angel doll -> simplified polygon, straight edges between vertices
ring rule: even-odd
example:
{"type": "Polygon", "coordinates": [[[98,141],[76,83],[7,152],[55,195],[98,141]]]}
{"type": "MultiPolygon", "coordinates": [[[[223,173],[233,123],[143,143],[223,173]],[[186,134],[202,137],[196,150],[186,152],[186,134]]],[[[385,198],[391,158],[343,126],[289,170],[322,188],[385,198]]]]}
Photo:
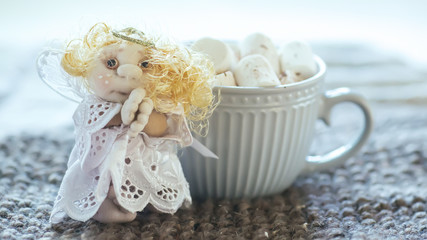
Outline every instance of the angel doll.
{"type": "Polygon", "coordinates": [[[176,44],[149,36],[133,28],[127,28],[120,31],[113,30],[104,23],[98,23],[81,39],[71,41],[63,52],[49,50],[41,54],[38,60],[38,68],[41,78],[58,93],[80,102],[73,116],[75,127],[75,144],[68,161],[67,168],[49,220],[53,223],[58,223],[67,215],[76,220],[85,221],[91,218],[104,223],[134,221],[137,212],[141,211],[149,204],[160,212],[173,213],[184,204],[191,204],[191,198],[188,184],[184,176],[177,154],[177,147],[189,146],[193,140],[190,129],[200,133],[206,125],[206,120],[213,110],[213,96],[210,84],[213,74],[212,64],[203,56],[176,44]]]}

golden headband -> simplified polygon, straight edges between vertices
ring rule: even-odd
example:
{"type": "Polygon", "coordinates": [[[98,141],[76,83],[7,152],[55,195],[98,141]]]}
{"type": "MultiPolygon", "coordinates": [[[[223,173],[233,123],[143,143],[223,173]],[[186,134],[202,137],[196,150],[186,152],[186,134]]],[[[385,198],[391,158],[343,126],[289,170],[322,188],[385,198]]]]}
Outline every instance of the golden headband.
{"type": "Polygon", "coordinates": [[[152,41],[146,40],[145,34],[143,32],[131,27],[129,27],[119,31],[115,30],[112,30],[112,34],[116,37],[123,39],[127,41],[135,43],[148,47],[154,47],[155,45],[152,41]]]}

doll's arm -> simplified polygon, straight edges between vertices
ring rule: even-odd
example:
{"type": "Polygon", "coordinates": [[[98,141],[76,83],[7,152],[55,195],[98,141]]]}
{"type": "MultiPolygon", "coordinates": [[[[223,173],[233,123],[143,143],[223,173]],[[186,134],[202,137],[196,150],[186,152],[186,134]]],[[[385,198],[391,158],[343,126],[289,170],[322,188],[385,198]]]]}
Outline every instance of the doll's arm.
{"type": "Polygon", "coordinates": [[[129,137],[134,137],[138,135],[143,130],[147,124],[149,120],[150,114],[152,113],[153,109],[153,104],[152,100],[148,98],[144,98],[140,104],[139,105],[138,110],[138,114],[135,120],[130,124],[130,128],[128,132],[129,137]]]}
{"type": "Polygon", "coordinates": [[[143,130],[147,123],[150,115],[153,109],[153,103],[151,99],[146,98],[146,91],[142,88],[135,88],[130,94],[128,99],[124,103],[121,112],[121,118],[124,124],[130,126],[128,133],[129,137],[134,137],[143,130]],[[137,115],[135,119],[136,113],[137,115]]]}
{"type": "Polygon", "coordinates": [[[143,100],[146,94],[146,91],[142,88],[137,88],[133,90],[132,91],[128,98],[124,103],[121,112],[121,118],[123,121],[124,125],[129,125],[134,121],[136,112],[138,111],[139,106],[143,100]]]}

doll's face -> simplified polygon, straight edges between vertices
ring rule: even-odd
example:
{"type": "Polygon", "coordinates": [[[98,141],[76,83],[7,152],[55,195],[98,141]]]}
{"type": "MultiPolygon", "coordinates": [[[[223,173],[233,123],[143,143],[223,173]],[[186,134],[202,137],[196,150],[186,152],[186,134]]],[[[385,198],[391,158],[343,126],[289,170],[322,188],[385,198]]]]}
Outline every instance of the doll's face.
{"type": "Polygon", "coordinates": [[[121,44],[113,44],[102,48],[99,54],[97,55],[92,63],[91,70],[88,75],[88,79],[90,87],[97,96],[107,101],[123,103],[128,97],[131,91],[137,87],[144,87],[144,83],[146,80],[145,74],[149,69],[150,65],[146,53],[146,47],[133,43],[123,43],[121,44]]]}

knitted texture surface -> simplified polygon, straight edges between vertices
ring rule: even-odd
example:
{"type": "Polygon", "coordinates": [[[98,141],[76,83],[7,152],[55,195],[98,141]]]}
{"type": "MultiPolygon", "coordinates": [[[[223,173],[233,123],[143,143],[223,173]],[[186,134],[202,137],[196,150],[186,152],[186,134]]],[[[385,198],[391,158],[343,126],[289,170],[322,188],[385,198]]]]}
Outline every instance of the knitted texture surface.
{"type": "MultiPolygon", "coordinates": [[[[276,239],[331,239],[335,238],[370,239],[427,239],[427,114],[416,114],[411,116],[383,120],[378,124],[368,144],[354,157],[350,159],[341,167],[299,178],[292,186],[281,194],[248,200],[212,200],[195,201],[189,209],[181,209],[174,215],[163,214],[147,211],[141,213],[135,221],[127,224],[102,224],[91,220],[84,223],[67,218],[63,223],[52,225],[47,221],[61,180],[66,168],[66,161],[73,144],[72,129],[61,129],[54,133],[47,133],[42,136],[24,134],[8,137],[0,141],[0,239],[73,239],[77,238],[88,239],[276,239]]],[[[340,131],[338,126],[336,133],[340,131]]]]}

